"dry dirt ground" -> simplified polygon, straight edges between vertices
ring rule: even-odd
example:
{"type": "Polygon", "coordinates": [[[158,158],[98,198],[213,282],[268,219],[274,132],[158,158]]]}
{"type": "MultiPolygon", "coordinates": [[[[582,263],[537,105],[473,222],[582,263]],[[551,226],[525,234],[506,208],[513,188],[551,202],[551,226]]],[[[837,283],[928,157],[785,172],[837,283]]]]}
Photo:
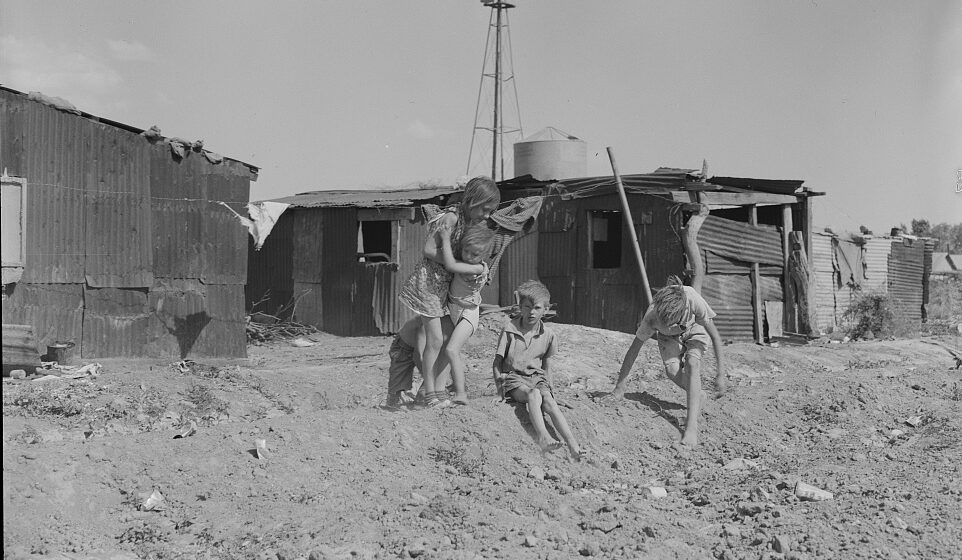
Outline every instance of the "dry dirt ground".
{"type": "MultiPolygon", "coordinates": [[[[623,402],[605,402],[630,335],[570,325],[554,325],[564,342],[554,370],[556,393],[576,434],[591,451],[592,461],[572,463],[564,449],[543,457],[531,441],[521,411],[497,401],[488,382],[499,317],[488,317],[468,348],[470,406],[399,412],[380,410],[386,383],[388,337],[344,338],[318,333],[312,347],[294,347],[287,343],[251,347],[249,360],[198,364],[182,371],[163,361],[107,360],[97,378],[3,381],[3,488],[4,558],[254,558],[273,559],[370,558],[813,558],[960,558],[962,539],[962,373],[946,350],[918,339],[769,347],[741,343],[725,346],[733,389],[710,405],[702,422],[701,445],[693,450],[678,447],[685,395],[662,377],[654,343],[646,346],[623,402]],[[828,501],[802,501],[792,493],[798,480],[833,493],[828,501]],[[143,506],[154,492],[163,499],[152,509],[143,506]],[[258,457],[256,440],[264,440],[267,452],[258,457]],[[653,496],[650,487],[665,488],[666,496],[653,496]]],[[[938,340],[962,348],[958,336],[944,335],[938,340]]]]}

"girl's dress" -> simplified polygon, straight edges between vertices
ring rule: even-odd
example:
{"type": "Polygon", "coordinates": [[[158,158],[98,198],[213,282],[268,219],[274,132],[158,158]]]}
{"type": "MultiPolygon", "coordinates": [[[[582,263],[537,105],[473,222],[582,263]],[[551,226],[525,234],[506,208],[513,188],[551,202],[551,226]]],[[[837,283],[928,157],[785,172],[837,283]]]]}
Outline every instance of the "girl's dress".
{"type": "MultiPolygon", "coordinates": [[[[444,265],[423,256],[399,292],[398,299],[418,315],[429,317],[442,317],[449,313],[446,306],[452,274],[445,269],[444,265]]],[[[429,221],[429,239],[437,233],[441,218],[448,213],[454,213],[457,219],[457,223],[451,233],[451,242],[452,252],[458,257],[461,251],[461,241],[464,231],[464,220],[459,206],[447,208],[429,221]]]]}

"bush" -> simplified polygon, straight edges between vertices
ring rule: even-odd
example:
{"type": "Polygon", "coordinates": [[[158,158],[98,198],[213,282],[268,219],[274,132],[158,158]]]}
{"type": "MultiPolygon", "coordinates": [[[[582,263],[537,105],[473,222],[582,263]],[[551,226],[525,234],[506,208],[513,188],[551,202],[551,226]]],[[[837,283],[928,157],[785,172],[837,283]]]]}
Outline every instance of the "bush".
{"type": "Polygon", "coordinates": [[[859,294],[855,300],[843,313],[843,319],[848,326],[847,333],[851,338],[898,337],[912,336],[917,334],[918,328],[913,326],[901,309],[899,303],[885,294],[879,293],[859,294]]]}

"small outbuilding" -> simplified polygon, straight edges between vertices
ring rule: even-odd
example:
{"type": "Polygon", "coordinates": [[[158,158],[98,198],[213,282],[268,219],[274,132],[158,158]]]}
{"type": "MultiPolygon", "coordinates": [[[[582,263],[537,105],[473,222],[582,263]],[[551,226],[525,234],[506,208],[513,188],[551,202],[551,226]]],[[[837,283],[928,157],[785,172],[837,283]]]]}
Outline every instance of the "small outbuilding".
{"type": "Polygon", "coordinates": [[[244,285],[247,277],[247,232],[224,205],[242,213],[249,200],[250,182],[257,179],[257,167],[205,150],[203,142],[163,137],[155,127],[145,130],[85,113],[62,99],[0,87],[0,163],[3,169],[3,324],[29,325],[39,354],[56,342],[72,345],[73,357],[150,356],[177,359],[188,357],[246,357],[244,285]]]}

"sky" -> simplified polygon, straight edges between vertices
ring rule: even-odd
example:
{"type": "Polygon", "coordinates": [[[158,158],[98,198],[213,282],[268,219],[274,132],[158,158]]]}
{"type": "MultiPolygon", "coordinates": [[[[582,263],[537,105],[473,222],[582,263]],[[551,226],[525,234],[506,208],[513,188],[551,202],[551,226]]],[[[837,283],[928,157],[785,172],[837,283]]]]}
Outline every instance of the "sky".
{"type": "MultiPolygon", "coordinates": [[[[612,147],[621,174],[649,172],[659,167],[700,169],[706,159],[710,175],[803,180],[809,189],[827,193],[815,201],[815,226],[856,231],[861,224],[880,234],[919,217],[934,223],[962,223],[962,5],[957,1],[785,1],[518,0],[508,19],[513,80],[507,90],[506,126],[519,125],[527,137],[550,125],[587,142],[587,175],[612,175],[606,147],[612,147]]],[[[261,168],[250,199],[261,200],[314,190],[399,187],[418,183],[452,185],[463,175],[491,172],[476,154],[468,161],[480,96],[482,125],[490,120],[490,79],[482,79],[491,10],[476,0],[348,1],[113,1],[1,0],[0,5],[0,83],[17,90],[63,97],[83,111],[145,129],[157,124],[165,136],[204,140],[207,149],[261,168]]]]}

